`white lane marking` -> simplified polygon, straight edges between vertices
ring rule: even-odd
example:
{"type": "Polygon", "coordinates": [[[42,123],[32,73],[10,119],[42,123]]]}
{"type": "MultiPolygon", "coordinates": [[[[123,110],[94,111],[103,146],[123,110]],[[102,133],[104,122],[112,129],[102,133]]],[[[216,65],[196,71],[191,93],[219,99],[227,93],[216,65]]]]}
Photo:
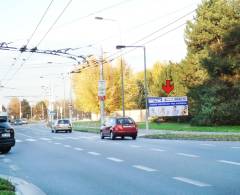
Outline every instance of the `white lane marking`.
{"type": "Polygon", "coordinates": [[[240,146],[234,146],[236,147],[232,147],[230,148],[236,149],[240,149],[240,146]]]}
{"type": "Polygon", "coordinates": [[[130,147],[135,148],[140,148],[142,146],[136,145],[130,145],[130,147]]]}
{"type": "Polygon", "coordinates": [[[192,154],[181,153],[177,153],[177,155],[189,157],[196,158],[200,157],[200,156],[192,154]]]}
{"type": "Polygon", "coordinates": [[[113,157],[107,157],[106,159],[116,162],[123,162],[123,160],[113,157]]]}
{"type": "Polygon", "coordinates": [[[56,145],[60,145],[62,143],[57,142],[53,143],[56,145]]]}
{"type": "Polygon", "coordinates": [[[200,144],[200,145],[205,146],[213,146],[214,147],[216,145],[212,144],[202,143],[204,144],[200,144]]]}
{"type": "Polygon", "coordinates": [[[3,160],[4,163],[10,163],[11,161],[11,159],[5,158],[3,160]]]}
{"type": "Polygon", "coordinates": [[[190,178],[178,177],[173,177],[173,179],[184,182],[185,183],[191,184],[199,187],[208,187],[212,185],[205,183],[195,180],[189,179],[190,178]]]}
{"type": "Polygon", "coordinates": [[[64,147],[68,148],[72,148],[71,147],[70,145],[64,145],[64,147]]]}
{"type": "Polygon", "coordinates": [[[84,149],[77,147],[73,148],[78,151],[82,151],[84,149]]]}
{"type": "Polygon", "coordinates": [[[60,140],[64,140],[64,138],[60,137],[52,137],[55,139],[60,140]]]}
{"type": "Polygon", "coordinates": [[[19,143],[24,142],[21,140],[16,139],[16,142],[19,143]]]}
{"type": "Polygon", "coordinates": [[[88,152],[89,154],[97,156],[101,154],[100,153],[94,152],[88,152]]]}
{"type": "Polygon", "coordinates": [[[133,165],[133,167],[138,169],[150,172],[158,171],[157,170],[152,168],[140,165],[133,165]]]}
{"type": "Polygon", "coordinates": [[[42,140],[46,141],[50,141],[52,139],[46,138],[39,138],[42,140]]]}
{"type": "Polygon", "coordinates": [[[33,142],[37,141],[35,140],[37,139],[28,138],[30,139],[26,139],[26,141],[33,142]]]}
{"type": "Polygon", "coordinates": [[[0,158],[4,158],[6,156],[4,154],[0,154],[0,158]]]}
{"type": "Polygon", "coordinates": [[[30,138],[32,138],[32,136],[29,136],[22,133],[17,133],[17,134],[30,138]]]}
{"type": "Polygon", "coordinates": [[[152,148],[149,150],[160,152],[166,151],[167,150],[156,148],[152,148]]]}
{"type": "Polygon", "coordinates": [[[103,140],[99,141],[99,142],[104,143],[106,143],[106,141],[101,141],[103,140]]]}
{"type": "Polygon", "coordinates": [[[10,165],[9,164],[9,168],[14,171],[18,171],[19,169],[20,168],[16,165],[12,165],[14,164],[10,165]]]}
{"type": "Polygon", "coordinates": [[[240,167],[240,163],[238,162],[231,161],[223,160],[218,160],[218,162],[229,164],[235,165],[239,165],[240,167]]]}

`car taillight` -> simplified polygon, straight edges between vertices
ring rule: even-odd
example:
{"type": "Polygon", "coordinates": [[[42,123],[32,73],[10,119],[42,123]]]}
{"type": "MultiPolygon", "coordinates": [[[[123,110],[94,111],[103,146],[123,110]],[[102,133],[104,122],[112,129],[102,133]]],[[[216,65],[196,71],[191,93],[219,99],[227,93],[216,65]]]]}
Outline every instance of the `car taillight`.
{"type": "Polygon", "coordinates": [[[121,125],[116,125],[115,128],[115,130],[123,130],[123,126],[121,125]]]}

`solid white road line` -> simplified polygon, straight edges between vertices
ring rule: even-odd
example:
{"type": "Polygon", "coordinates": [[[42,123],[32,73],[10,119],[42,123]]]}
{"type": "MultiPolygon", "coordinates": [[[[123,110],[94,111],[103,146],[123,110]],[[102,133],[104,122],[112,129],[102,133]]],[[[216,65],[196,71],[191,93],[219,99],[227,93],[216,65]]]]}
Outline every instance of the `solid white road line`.
{"type": "Polygon", "coordinates": [[[89,154],[97,156],[101,154],[100,153],[94,152],[88,152],[89,154]]]}
{"type": "Polygon", "coordinates": [[[33,142],[38,141],[36,139],[28,138],[30,139],[26,139],[26,141],[33,142]]]}
{"type": "Polygon", "coordinates": [[[106,159],[116,162],[123,162],[123,160],[113,157],[107,157],[106,159]]]}
{"type": "Polygon", "coordinates": [[[236,165],[240,166],[240,163],[238,162],[231,161],[223,160],[218,160],[218,162],[229,164],[236,165]]]}
{"type": "Polygon", "coordinates": [[[234,149],[240,149],[240,146],[234,146],[236,147],[231,147],[234,149]]]}
{"type": "Polygon", "coordinates": [[[188,157],[196,158],[200,157],[200,156],[192,154],[181,153],[177,153],[177,155],[188,157]]]}
{"type": "Polygon", "coordinates": [[[212,185],[198,181],[187,178],[181,177],[173,177],[173,179],[184,182],[185,183],[191,184],[199,187],[208,187],[212,185]]]}
{"type": "Polygon", "coordinates": [[[149,150],[160,152],[166,151],[167,150],[156,148],[152,148],[149,150]]]}
{"type": "Polygon", "coordinates": [[[78,151],[82,151],[84,149],[77,147],[73,148],[78,151]]]}
{"type": "Polygon", "coordinates": [[[135,168],[149,172],[153,172],[158,170],[155,169],[152,169],[152,168],[140,165],[133,165],[134,169],[135,168]]]}
{"type": "Polygon", "coordinates": [[[68,148],[72,148],[71,147],[70,145],[64,145],[64,147],[68,148]]]}

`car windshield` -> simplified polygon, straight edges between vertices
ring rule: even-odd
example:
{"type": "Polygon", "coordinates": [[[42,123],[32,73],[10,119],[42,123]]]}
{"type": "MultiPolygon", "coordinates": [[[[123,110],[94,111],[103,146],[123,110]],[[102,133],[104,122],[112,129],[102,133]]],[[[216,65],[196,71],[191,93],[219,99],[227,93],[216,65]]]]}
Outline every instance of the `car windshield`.
{"type": "Polygon", "coordinates": [[[0,122],[7,122],[7,116],[0,116],[0,122]]]}
{"type": "Polygon", "coordinates": [[[134,124],[134,121],[132,119],[128,118],[120,118],[118,119],[117,120],[117,124],[134,124]]]}
{"type": "Polygon", "coordinates": [[[70,124],[70,121],[68,120],[60,120],[59,119],[58,124],[70,124]]]}

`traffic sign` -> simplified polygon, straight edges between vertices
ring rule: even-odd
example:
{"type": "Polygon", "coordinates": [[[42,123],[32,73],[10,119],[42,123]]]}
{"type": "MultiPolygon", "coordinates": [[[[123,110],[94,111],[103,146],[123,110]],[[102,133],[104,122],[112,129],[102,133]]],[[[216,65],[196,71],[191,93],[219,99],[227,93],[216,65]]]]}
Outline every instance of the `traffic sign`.
{"type": "Polygon", "coordinates": [[[98,96],[101,97],[105,96],[106,94],[106,81],[104,80],[99,80],[98,83],[98,96]]]}

